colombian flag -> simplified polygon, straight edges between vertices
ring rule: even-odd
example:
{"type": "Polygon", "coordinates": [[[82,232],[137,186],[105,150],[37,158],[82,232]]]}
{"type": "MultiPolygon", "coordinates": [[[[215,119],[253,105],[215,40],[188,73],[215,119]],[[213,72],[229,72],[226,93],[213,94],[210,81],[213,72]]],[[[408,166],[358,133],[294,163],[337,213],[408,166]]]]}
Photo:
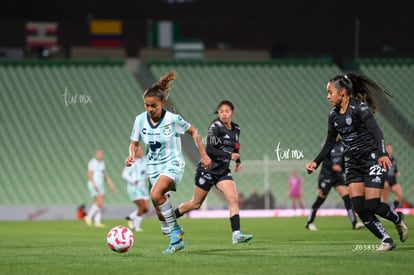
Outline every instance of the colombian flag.
{"type": "Polygon", "coordinates": [[[121,44],[122,28],[122,20],[92,20],[90,24],[91,45],[101,47],[99,46],[110,47],[120,47],[122,43],[121,44]]]}

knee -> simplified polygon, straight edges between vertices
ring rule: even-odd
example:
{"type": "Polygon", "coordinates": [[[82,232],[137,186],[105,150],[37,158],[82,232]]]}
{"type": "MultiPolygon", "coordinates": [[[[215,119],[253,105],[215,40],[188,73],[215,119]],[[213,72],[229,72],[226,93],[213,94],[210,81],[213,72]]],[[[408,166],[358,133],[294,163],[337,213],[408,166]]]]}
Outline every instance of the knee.
{"type": "Polygon", "coordinates": [[[369,210],[376,212],[376,211],[381,205],[381,203],[380,198],[373,198],[375,199],[370,199],[365,201],[365,208],[367,208],[369,210]]]}
{"type": "Polygon", "coordinates": [[[361,211],[365,208],[365,198],[362,196],[351,197],[352,208],[353,206],[354,211],[358,212],[357,213],[361,211]]]}

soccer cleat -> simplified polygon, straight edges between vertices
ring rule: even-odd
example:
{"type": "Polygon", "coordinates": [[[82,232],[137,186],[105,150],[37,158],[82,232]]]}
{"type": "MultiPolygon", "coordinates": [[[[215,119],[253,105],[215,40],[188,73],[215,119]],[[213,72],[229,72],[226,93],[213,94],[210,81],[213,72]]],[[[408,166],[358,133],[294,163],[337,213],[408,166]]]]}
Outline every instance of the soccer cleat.
{"type": "Polygon", "coordinates": [[[175,244],[179,243],[182,240],[183,236],[184,233],[183,228],[178,225],[176,225],[176,226],[172,228],[171,233],[171,241],[170,243],[174,245],[175,244]]]}
{"type": "Polygon", "coordinates": [[[312,223],[308,223],[310,224],[306,224],[305,227],[307,229],[311,231],[318,231],[317,227],[312,223]]]}
{"type": "Polygon", "coordinates": [[[134,228],[134,222],[132,220],[128,220],[127,224],[128,222],[128,226],[132,231],[134,228]]]}
{"type": "Polygon", "coordinates": [[[85,215],[84,219],[87,226],[92,226],[92,219],[90,217],[86,216],[85,215]]]}
{"type": "Polygon", "coordinates": [[[376,251],[381,252],[394,250],[396,248],[396,244],[394,242],[391,238],[388,238],[383,241],[382,242],[380,246],[376,249],[376,251]]]}
{"type": "Polygon", "coordinates": [[[163,250],[162,254],[172,254],[184,249],[185,248],[184,241],[182,240],[178,243],[174,244],[170,244],[168,248],[164,251],[163,250]]]}
{"type": "Polygon", "coordinates": [[[145,231],[141,228],[135,228],[134,231],[137,232],[142,232],[145,231]]]}
{"type": "MultiPolygon", "coordinates": [[[[167,234],[167,232],[163,232],[164,235],[166,236],[171,240],[172,231],[168,232],[167,234]]],[[[183,228],[181,227],[180,226],[181,234],[181,235],[185,235],[183,234],[185,233],[183,228]]]]}
{"type": "Polygon", "coordinates": [[[244,233],[239,233],[235,235],[234,235],[232,239],[233,244],[242,243],[244,243],[250,241],[253,237],[253,235],[243,234],[244,233]]]}
{"type": "Polygon", "coordinates": [[[357,223],[353,225],[352,229],[354,230],[358,230],[363,228],[366,226],[361,222],[357,222],[357,223]]]}
{"type": "Polygon", "coordinates": [[[401,212],[397,212],[400,218],[400,222],[396,224],[395,225],[399,235],[400,239],[401,242],[405,242],[408,238],[408,227],[405,222],[405,218],[403,213],[401,212]]]}
{"type": "Polygon", "coordinates": [[[104,224],[100,223],[95,223],[94,226],[96,227],[103,228],[106,226],[104,224]]]}

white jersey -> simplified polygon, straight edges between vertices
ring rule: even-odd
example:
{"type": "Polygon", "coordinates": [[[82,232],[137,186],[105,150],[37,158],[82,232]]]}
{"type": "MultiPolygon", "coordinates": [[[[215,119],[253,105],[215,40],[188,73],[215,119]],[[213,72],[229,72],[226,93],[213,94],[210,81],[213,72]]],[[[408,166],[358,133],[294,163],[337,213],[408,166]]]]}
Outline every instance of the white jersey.
{"type": "Polygon", "coordinates": [[[94,180],[97,185],[103,185],[104,181],[105,171],[105,164],[103,160],[99,161],[97,159],[93,158],[88,163],[88,170],[92,171],[93,177],[94,180]]]}
{"type": "Polygon", "coordinates": [[[132,166],[128,167],[125,167],[122,173],[122,177],[129,183],[133,184],[137,184],[138,183],[140,185],[145,184],[146,174],[146,160],[143,158],[137,158],[132,166]]]}
{"type": "Polygon", "coordinates": [[[169,167],[175,167],[183,169],[185,165],[185,161],[181,149],[181,140],[180,135],[184,133],[192,126],[179,115],[163,110],[163,115],[159,122],[155,126],[151,123],[149,115],[145,111],[136,117],[131,135],[131,141],[141,141],[146,144],[147,173],[150,178],[158,175],[163,171],[169,167]]]}

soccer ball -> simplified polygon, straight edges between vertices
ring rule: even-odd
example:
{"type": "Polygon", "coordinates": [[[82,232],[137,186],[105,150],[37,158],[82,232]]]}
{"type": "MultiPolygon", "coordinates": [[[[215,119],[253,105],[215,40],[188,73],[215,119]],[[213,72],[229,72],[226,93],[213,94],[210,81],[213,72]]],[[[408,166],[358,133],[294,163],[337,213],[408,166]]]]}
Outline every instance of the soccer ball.
{"type": "Polygon", "coordinates": [[[124,253],[130,250],[130,249],[133,245],[134,241],[134,236],[130,229],[124,226],[116,226],[109,231],[107,237],[107,243],[110,248],[115,252],[122,253],[124,253]]]}

